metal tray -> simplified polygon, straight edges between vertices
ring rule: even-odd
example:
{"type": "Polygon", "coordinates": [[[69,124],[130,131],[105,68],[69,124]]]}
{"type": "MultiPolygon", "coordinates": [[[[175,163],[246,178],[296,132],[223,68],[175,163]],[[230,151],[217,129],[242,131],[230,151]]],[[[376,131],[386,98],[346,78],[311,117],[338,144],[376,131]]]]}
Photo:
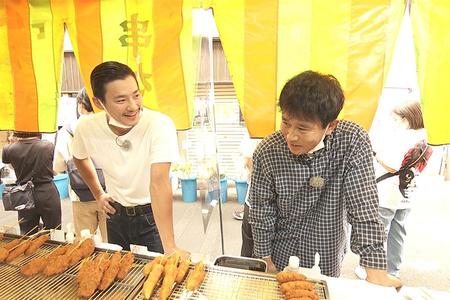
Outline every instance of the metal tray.
{"type": "MultiPolygon", "coordinates": [[[[279,286],[274,275],[265,273],[217,266],[206,266],[206,277],[198,290],[195,293],[189,292],[185,289],[186,279],[180,284],[175,286],[169,299],[192,299],[201,300],[199,299],[222,300],[228,299],[237,300],[261,300],[284,299],[279,291],[279,286]]],[[[309,280],[315,284],[315,289],[321,300],[329,300],[329,294],[327,285],[325,281],[309,280]]],[[[144,299],[141,291],[143,283],[136,289],[137,295],[132,299],[137,300],[144,299]]],[[[158,299],[158,292],[161,283],[161,279],[151,299],[158,299]]],[[[189,273],[194,268],[191,265],[189,273]]]]}

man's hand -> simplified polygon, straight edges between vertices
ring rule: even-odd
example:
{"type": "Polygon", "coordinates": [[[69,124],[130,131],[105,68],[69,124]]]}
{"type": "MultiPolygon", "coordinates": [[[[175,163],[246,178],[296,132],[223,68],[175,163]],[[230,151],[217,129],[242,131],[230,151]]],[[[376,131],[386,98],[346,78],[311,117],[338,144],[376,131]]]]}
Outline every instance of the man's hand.
{"type": "Polygon", "coordinates": [[[277,273],[278,271],[271,258],[272,257],[267,257],[262,259],[267,263],[267,272],[270,273],[277,273]]]}
{"type": "Polygon", "coordinates": [[[97,204],[101,211],[105,212],[107,218],[109,219],[109,214],[113,214],[115,213],[115,209],[111,206],[110,202],[114,202],[114,201],[111,196],[107,193],[102,193],[100,196],[96,197],[97,204]]]}
{"type": "Polygon", "coordinates": [[[367,275],[367,276],[366,280],[371,283],[383,286],[391,287],[400,288],[402,285],[401,281],[397,278],[393,276],[388,274],[386,270],[376,269],[365,267],[367,275]]]}
{"type": "Polygon", "coordinates": [[[165,249],[165,253],[163,254],[170,255],[171,255],[177,252],[179,253],[182,259],[188,258],[191,254],[191,253],[183,249],[179,248],[176,246],[174,246],[169,249],[165,249]]]}

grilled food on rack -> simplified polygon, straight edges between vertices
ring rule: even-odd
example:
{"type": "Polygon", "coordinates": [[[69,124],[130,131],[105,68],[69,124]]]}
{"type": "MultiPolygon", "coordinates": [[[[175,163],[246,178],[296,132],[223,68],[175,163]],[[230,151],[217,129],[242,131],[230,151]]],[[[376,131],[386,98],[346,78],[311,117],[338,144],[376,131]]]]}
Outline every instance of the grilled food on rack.
{"type": "Polygon", "coordinates": [[[74,246],[70,244],[68,244],[56,249],[50,253],[48,257],[50,258],[55,257],[62,255],[63,255],[74,246]]]}
{"type": "Polygon", "coordinates": [[[95,264],[93,260],[85,259],[84,259],[81,264],[76,277],[77,283],[80,283],[85,277],[89,276],[89,273],[92,269],[94,264],[95,264]]]}
{"type": "Polygon", "coordinates": [[[296,272],[282,271],[284,272],[279,272],[276,276],[276,278],[279,283],[283,283],[293,281],[302,280],[306,280],[306,276],[300,273],[296,272]]]}
{"type": "Polygon", "coordinates": [[[116,277],[120,267],[121,254],[118,250],[111,257],[109,266],[105,272],[104,273],[100,284],[98,288],[100,290],[106,290],[113,282],[116,277]]]}
{"type": "Polygon", "coordinates": [[[39,257],[32,260],[22,267],[21,266],[20,272],[27,277],[35,275],[43,271],[48,261],[48,258],[44,257],[39,257]]]}
{"type": "Polygon", "coordinates": [[[93,239],[89,238],[86,238],[79,246],[79,248],[82,253],[83,258],[85,258],[89,257],[93,253],[95,249],[95,245],[93,239]]]}
{"type": "Polygon", "coordinates": [[[2,231],[0,231],[0,242],[2,240],[4,236],[4,232],[2,231]]]}
{"type": "Polygon", "coordinates": [[[203,262],[199,262],[194,268],[194,269],[190,274],[187,280],[186,287],[187,291],[193,291],[197,290],[200,286],[204,279],[206,274],[205,267],[203,262]]]}
{"type": "Polygon", "coordinates": [[[277,280],[280,284],[280,290],[283,294],[283,298],[292,300],[297,299],[303,299],[318,300],[319,298],[314,288],[314,283],[307,281],[306,276],[297,272],[284,271],[277,274],[276,277],[277,280]]]}
{"type": "Polygon", "coordinates": [[[169,263],[169,260],[168,262],[165,266],[164,271],[164,278],[161,287],[159,291],[159,298],[160,300],[164,300],[168,299],[171,293],[173,285],[175,281],[177,274],[177,267],[175,263],[175,259],[169,263]]]}
{"type": "Polygon", "coordinates": [[[79,281],[78,296],[88,298],[94,294],[101,281],[103,274],[103,269],[102,271],[100,265],[94,262],[94,263],[88,265],[87,268],[84,274],[87,276],[83,276],[79,281]]]}
{"type": "Polygon", "coordinates": [[[41,235],[41,236],[35,239],[31,242],[31,244],[25,252],[25,255],[30,255],[32,254],[38,249],[49,239],[49,235],[47,234],[43,235],[41,235]]]}
{"type": "Polygon", "coordinates": [[[7,258],[6,257],[6,262],[11,262],[15,259],[22,255],[28,248],[31,244],[31,240],[27,240],[25,241],[24,241],[14,248],[11,249],[7,258]]]}
{"type": "Polygon", "coordinates": [[[101,271],[104,272],[105,272],[108,267],[109,267],[110,263],[109,255],[110,256],[107,252],[106,252],[104,252],[100,254],[95,258],[94,262],[99,265],[101,271]]]}
{"type": "Polygon", "coordinates": [[[75,248],[67,254],[64,255],[68,256],[69,262],[69,267],[71,267],[77,264],[83,257],[83,253],[81,249],[77,248],[75,248]]]}
{"type": "Polygon", "coordinates": [[[178,268],[177,275],[175,280],[177,283],[181,283],[184,279],[186,275],[189,268],[191,262],[190,258],[187,258],[182,260],[178,268]]]}
{"type": "Polygon", "coordinates": [[[152,270],[152,269],[156,264],[160,264],[164,267],[166,263],[168,258],[167,255],[162,255],[156,257],[151,261],[146,264],[143,269],[144,275],[147,276],[149,275],[152,270]]]}
{"type": "Polygon", "coordinates": [[[155,264],[152,269],[143,286],[143,293],[144,299],[150,299],[151,296],[156,285],[161,277],[162,274],[164,270],[164,266],[161,264],[155,264]]]}
{"type": "Polygon", "coordinates": [[[9,254],[9,250],[5,248],[1,247],[3,248],[0,248],[0,262],[4,262],[6,258],[7,258],[9,254]]]}
{"type": "Polygon", "coordinates": [[[119,270],[117,274],[117,280],[122,280],[125,278],[132,266],[134,261],[134,256],[132,252],[129,252],[123,256],[121,260],[119,270]]]}
{"type": "Polygon", "coordinates": [[[300,289],[294,289],[289,291],[284,294],[284,299],[290,300],[297,299],[320,300],[319,299],[319,297],[315,291],[300,289]]]}
{"type": "Polygon", "coordinates": [[[286,293],[291,290],[296,289],[309,290],[313,291],[314,289],[314,284],[308,281],[302,280],[298,281],[294,281],[283,283],[281,284],[280,289],[283,294],[286,293]]]}
{"type": "Polygon", "coordinates": [[[14,247],[18,245],[19,243],[20,245],[21,240],[19,239],[15,239],[2,246],[2,248],[4,248],[8,250],[9,250],[14,247]]]}
{"type": "Polygon", "coordinates": [[[43,275],[50,276],[61,273],[68,269],[70,263],[70,259],[69,255],[64,254],[66,255],[62,255],[55,257],[50,257],[48,258],[48,262],[43,271],[43,275]]]}

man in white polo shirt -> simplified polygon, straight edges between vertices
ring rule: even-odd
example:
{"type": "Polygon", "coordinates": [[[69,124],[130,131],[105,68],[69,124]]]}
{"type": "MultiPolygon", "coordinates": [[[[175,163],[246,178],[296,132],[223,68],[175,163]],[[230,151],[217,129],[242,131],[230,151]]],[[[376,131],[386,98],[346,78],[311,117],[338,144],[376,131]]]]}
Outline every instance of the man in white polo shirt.
{"type": "Polygon", "coordinates": [[[150,251],[171,253],[177,249],[174,239],[172,205],[172,193],[169,177],[170,164],[176,160],[178,155],[176,131],[173,123],[169,117],[161,113],[142,108],[142,99],[135,73],[126,65],[112,61],[102,63],[94,68],[90,77],[94,103],[105,111],[84,118],[80,121],[75,132],[73,147],[74,162],[91,190],[99,206],[110,217],[107,221],[108,241],[120,245],[129,251],[131,244],[145,245],[150,251]],[[103,170],[108,194],[104,191],[99,183],[91,158],[103,170]]]}

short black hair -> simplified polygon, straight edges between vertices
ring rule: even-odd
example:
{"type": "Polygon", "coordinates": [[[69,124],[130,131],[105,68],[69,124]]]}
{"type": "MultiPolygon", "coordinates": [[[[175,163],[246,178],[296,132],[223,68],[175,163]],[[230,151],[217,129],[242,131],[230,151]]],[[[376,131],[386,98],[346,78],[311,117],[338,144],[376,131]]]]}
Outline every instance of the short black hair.
{"type": "Polygon", "coordinates": [[[313,71],[306,71],[297,75],[288,81],[284,86],[281,92],[278,104],[282,112],[295,117],[301,117],[310,120],[320,120],[323,128],[336,119],[343,107],[344,101],[344,93],[337,79],[332,75],[326,75],[313,71]]]}
{"type": "Polygon", "coordinates": [[[18,131],[14,131],[13,136],[19,138],[28,138],[37,137],[42,138],[42,134],[38,132],[30,132],[18,131]]]}
{"type": "Polygon", "coordinates": [[[94,96],[99,99],[103,102],[105,101],[105,87],[109,82],[117,80],[122,80],[131,75],[135,79],[139,88],[139,84],[137,80],[136,75],[132,69],[128,66],[124,64],[114,61],[108,61],[100,64],[95,67],[91,73],[90,77],[90,81],[93,93],[94,96]]]}

